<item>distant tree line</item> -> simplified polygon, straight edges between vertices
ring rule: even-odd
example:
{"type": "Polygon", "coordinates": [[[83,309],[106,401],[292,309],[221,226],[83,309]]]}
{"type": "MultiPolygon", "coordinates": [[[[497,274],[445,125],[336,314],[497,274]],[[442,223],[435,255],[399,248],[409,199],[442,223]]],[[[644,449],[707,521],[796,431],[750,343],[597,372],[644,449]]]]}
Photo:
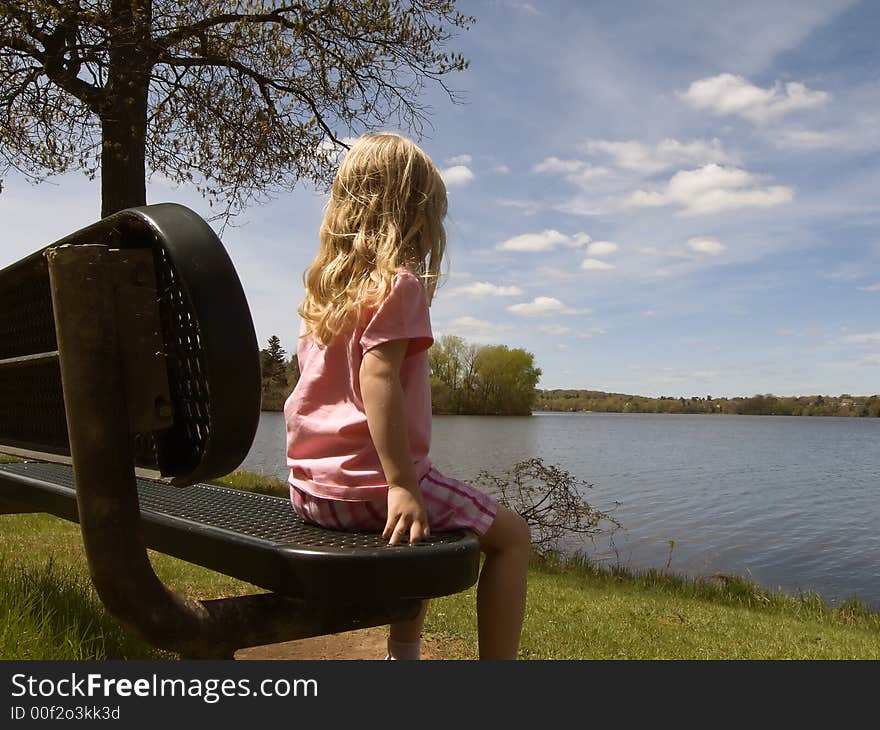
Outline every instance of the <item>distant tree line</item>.
{"type": "MultiPolygon", "coordinates": [[[[729,398],[665,396],[651,397],[590,390],[541,390],[535,388],[542,372],[535,364],[534,355],[521,348],[512,349],[502,345],[476,345],[456,336],[444,335],[428,350],[433,410],[435,414],[502,415],[527,415],[533,411],[762,415],[880,417],[880,395],[862,396],[843,394],[839,396],[817,395],[785,397],[768,394],[729,398]]],[[[260,353],[262,376],[262,410],[279,411],[299,378],[299,369],[295,355],[288,360],[278,337],[273,335],[260,353]]]]}
{"type": "Polygon", "coordinates": [[[858,396],[843,394],[839,397],[818,395],[791,397],[782,397],[771,394],[760,394],[749,397],[714,398],[710,395],[703,397],[682,397],[662,396],[658,398],[588,390],[538,390],[534,410],[540,411],[646,413],[727,414],[748,415],[831,416],[880,417],[880,395],[858,396]]]}
{"type": "MultiPolygon", "coordinates": [[[[535,388],[542,371],[535,366],[533,354],[519,348],[512,349],[502,345],[478,345],[466,343],[462,338],[446,335],[438,339],[429,351],[429,361],[433,411],[439,414],[455,414],[530,415],[538,392],[535,388]]],[[[262,382],[262,409],[279,411],[299,378],[298,364],[295,355],[288,360],[278,337],[273,335],[268,341],[267,348],[260,351],[262,382]]]]}

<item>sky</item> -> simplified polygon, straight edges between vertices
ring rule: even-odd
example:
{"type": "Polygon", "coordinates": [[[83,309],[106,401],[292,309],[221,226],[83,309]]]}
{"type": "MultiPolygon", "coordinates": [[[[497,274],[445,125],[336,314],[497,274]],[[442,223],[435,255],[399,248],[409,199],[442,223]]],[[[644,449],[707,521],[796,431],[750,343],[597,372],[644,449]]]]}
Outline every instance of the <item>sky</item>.
{"type": "MultiPolygon", "coordinates": [[[[538,387],[591,389],[654,396],[832,395],[880,393],[880,49],[880,2],[841,0],[698,0],[626,0],[586,2],[489,0],[458,3],[477,23],[450,43],[470,60],[469,69],[446,80],[462,97],[455,105],[437,87],[426,91],[431,123],[419,140],[446,179],[449,199],[447,273],[430,309],[435,335],[455,334],[469,341],[527,348],[543,373],[538,387]]],[[[326,194],[304,186],[244,211],[222,237],[244,284],[261,347],[275,333],[289,353],[295,351],[302,273],[314,256],[326,194]]],[[[0,266],[100,218],[99,187],[77,172],[36,185],[8,175],[0,198],[0,266]]],[[[167,187],[158,175],[148,188],[148,202],[179,202],[208,217],[213,211],[191,189],[167,187]]]]}

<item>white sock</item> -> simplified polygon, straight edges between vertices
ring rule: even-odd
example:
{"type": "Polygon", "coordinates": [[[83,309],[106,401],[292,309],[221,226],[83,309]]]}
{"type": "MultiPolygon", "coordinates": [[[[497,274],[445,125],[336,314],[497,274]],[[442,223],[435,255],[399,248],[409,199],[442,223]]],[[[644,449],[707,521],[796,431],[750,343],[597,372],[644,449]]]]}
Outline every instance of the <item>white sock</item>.
{"type": "Polygon", "coordinates": [[[420,639],[413,642],[402,642],[393,640],[389,637],[387,644],[387,649],[388,653],[386,657],[387,660],[420,660],[420,639]]]}

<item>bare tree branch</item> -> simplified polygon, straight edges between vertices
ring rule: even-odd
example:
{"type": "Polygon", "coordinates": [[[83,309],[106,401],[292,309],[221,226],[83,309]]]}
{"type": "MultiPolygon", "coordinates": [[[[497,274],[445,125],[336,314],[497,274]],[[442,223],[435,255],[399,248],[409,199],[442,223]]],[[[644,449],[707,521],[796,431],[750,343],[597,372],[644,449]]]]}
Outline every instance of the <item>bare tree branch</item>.
{"type": "Polygon", "coordinates": [[[620,525],[610,512],[594,509],[587,501],[583,493],[592,486],[557,466],[547,465],[537,457],[518,463],[502,477],[482,471],[476,481],[486,488],[498,501],[519,514],[530,526],[533,547],[540,555],[558,552],[564,543],[570,548],[574,539],[591,539],[602,532],[614,532],[620,525]]]}
{"type": "MultiPolygon", "coordinates": [[[[252,201],[264,200],[305,180],[325,184],[335,166],[335,156],[326,154],[327,144],[344,147],[343,138],[391,123],[419,134],[429,118],[419,99],[426,83],[436,83],[456,102],[457,97],[444,80],[449,74],[468,67],[461,55],[444,50],[448,41],[474,21],[456,10],[456,0],[346,0],[303,0],[281,4],[264,0],[31,0],[25,3],[0,0],[0,160],[28,171],[35,179],[77,167],[94,176],[98,160],[143,160],[143,175],[159,174],[178,184],[193,185],[231,215],[252,201]],[[114,138],[106,138],[110,122],[114,138]]],[[[123,166],[114,175],[138,175],[136,169],[123,166]]]]}

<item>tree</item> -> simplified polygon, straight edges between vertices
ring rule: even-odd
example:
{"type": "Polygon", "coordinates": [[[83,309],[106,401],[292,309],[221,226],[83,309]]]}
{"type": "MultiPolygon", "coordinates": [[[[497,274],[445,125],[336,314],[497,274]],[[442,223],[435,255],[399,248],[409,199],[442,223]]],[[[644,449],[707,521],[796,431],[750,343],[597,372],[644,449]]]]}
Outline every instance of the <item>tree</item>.
{"type": "Polygon", "coordinates": [[[535,397],[535,388],[542,371],[535,366],[533,354],[519,348],[513,349],[500,345],[496,346],[467,344],[461,337],[446,335],[439,338],[429,352],[433,407],[436,413],[448,413],[526,415],[530,413],[535,397]]]}
{"type": "Polygon", "coordinates": [[[280,338],[275,335],[271,335],[267,341],[268,347],[266,351],[268,359],[272,362],[284,366],[286,351],[281,347],[280,338]]]}
{"type": "Polygon", "coordinates": [[[477,376],[478,410],[483,413],[504,414],[529,414],[535,395],[535,387],[541,376],[541,370],[534,365],[534,355],[520,348],[510,349],[506,346],[483,346],[478,352],[475,365],[477,376]]]}
{"type": "Polygon", "coordinates": [[[262,400],[264,410],[280,409],[289,393],[288,388],[288,364],[285,360],[285,350],[281,347],[280,339],[274,335],[267,340],[268,347],[260,351],[262,400]]]}
{"type": "Polygon", "coordinates": [[[291,358],[286,367],[286,375],[288,390],[291,392],[298,382],[301,373],[300,372],[298,360],[295,353],[291,358]]]}
{"type": "Polygon", "coordinates": [[[429,361],[432,389],[432,399],[435,411],[449,413],[468,411],[475,374],[475,365],[478,349],[476,345],[467,343],[460,337],[449,335],[442,335],[429,351],[429,361]]]}
{"type": "Polygon", "coordinates": [[[475,19],[455,11],[455,0],[304,0],[294,3],[245,0],[0,0],[0,175],[11,167],[34,179],[79,168],[92,177],[100,170],[103,215],[146,202],[146,174],[158,173],[178,184],[194,183],[210,202],[222,201],[227,216],[255,198],[292,187],[301,179],[324,182],[333,168],[345,134],[394,122],[419,134],[427,117],[418,97],[427,82],[437,82],[455,100],[443,77],[468,65],[460,54],[442,50],[458,28],[467,30],[475,19]]]}

